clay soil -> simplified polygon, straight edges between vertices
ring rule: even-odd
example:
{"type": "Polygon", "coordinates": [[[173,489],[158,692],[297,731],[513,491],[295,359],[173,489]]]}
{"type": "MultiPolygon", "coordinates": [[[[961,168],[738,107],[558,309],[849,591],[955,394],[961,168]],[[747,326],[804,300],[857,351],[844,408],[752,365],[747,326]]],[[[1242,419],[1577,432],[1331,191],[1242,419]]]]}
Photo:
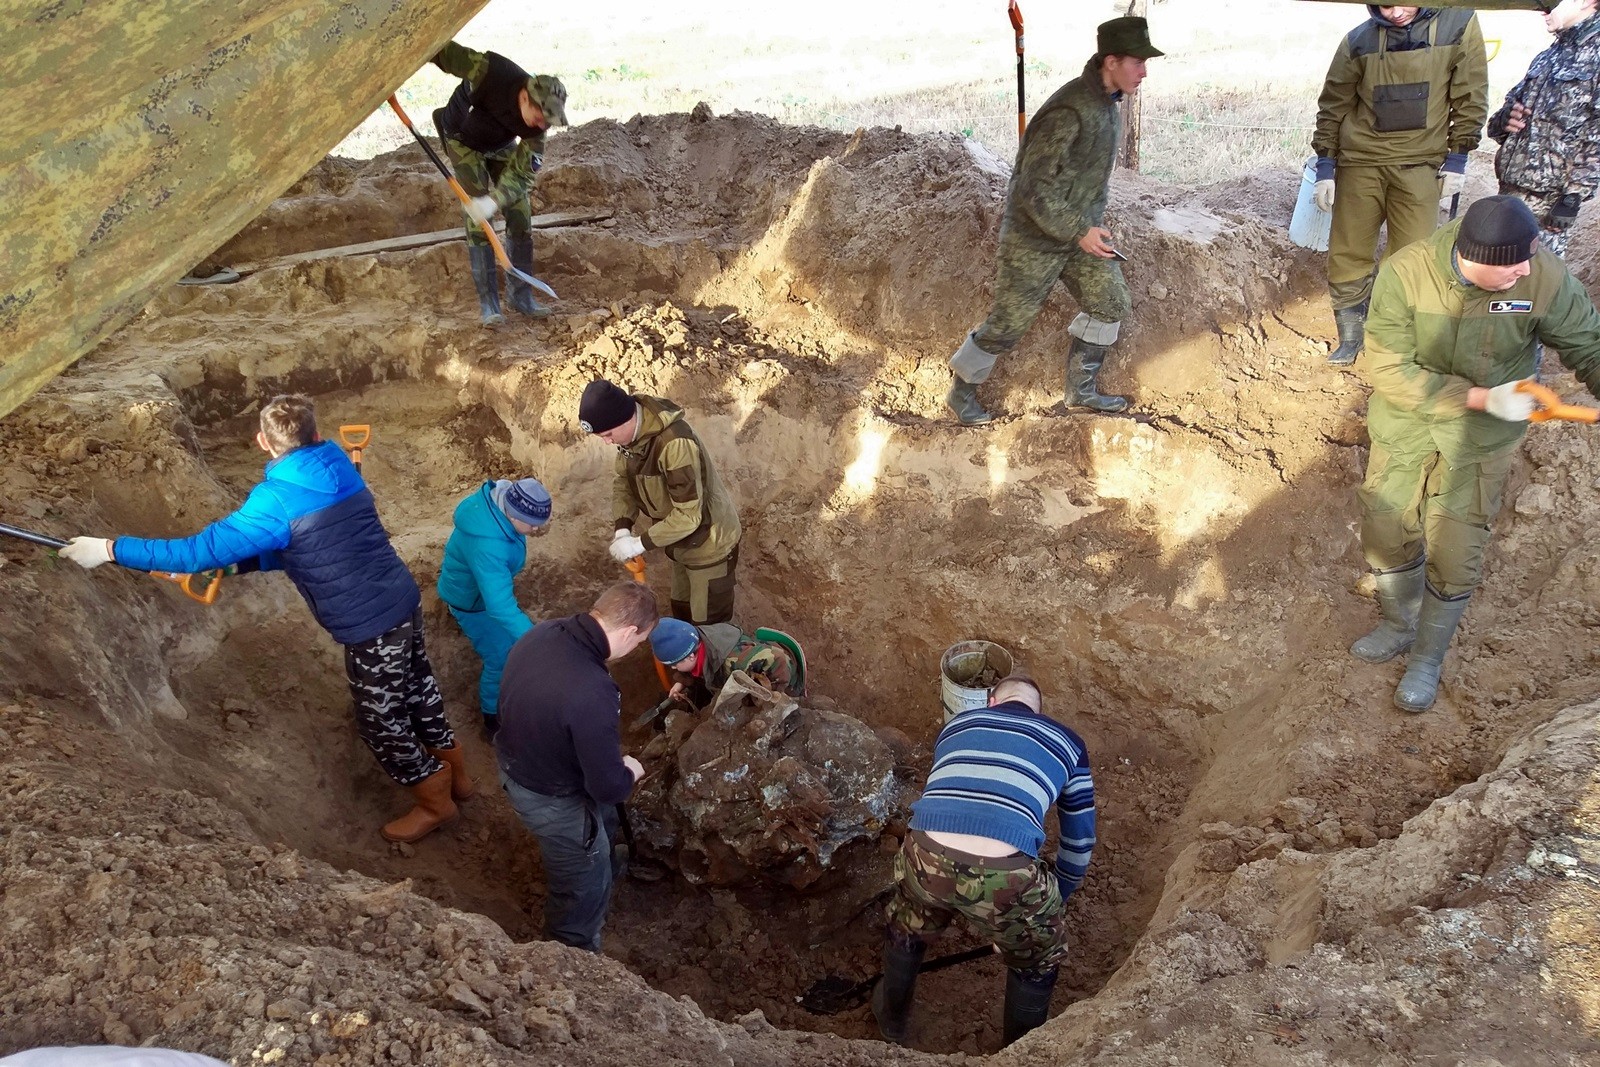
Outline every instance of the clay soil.
{"type": "MultiPolygon", "coordinates": [[[[1086,737],[1099,790],[1100,843],[1086,887],[1071,902],[1074,948],[1047,1027],[1001,1055],[1014,1064],[1579,1064],[1600,1058],[1600,657],[1600,520],[1592,429],[1535,426],[1513,474],[1487,568],[1432,712],[1406,717],[1389,704],[1401,665],[1363,666],[1344,650],[1375,618],[1358,546],[1354,494],[1365,460],[1363,382],[1323,363],[1331,330],[1316,258],[1286,242],[1295,174],[1264,173],[1193,191],[1118,173],[1110,212],[1136,307],[1103,383],[1136,396],[1137,418],[1055,414],[1072,303],[1060,295],[985,393],[1007,416],[983,431],[956,428],[942,411],[946,357],[986,311],[1006,166],[961,139],[875,130],[849,135],[703,112],[586,125],[553,138],[537,209],[611,208],[613,221],[541,232],[538,272],[562,294],[552,319],[481,330],[461,244],[264,269],[229,287],[176,288],[0,426],[0,518],[53,533],[184,535],[231,508],[260,475],[250,439],[259,402],[284,389],[315,393],[323,425],[372,424],[365,471],[387,526],[422,585],[433,659],[484,789],[458,822],[412,847],[389,847],[375,833],[404,803],[354,735],[336,649],[280,576],[240,577],[207,609],[164,582],[110,567],[88,574],[19,542],[0,544],[0,1054],[40,1044],[108,1041],[188,1047],[241,1064],[879,1064],[994,1054],[1004,971],[992,959],[931,975],[921,983],[912,1050],[881,1044],[865,1007],[813,1016],[795,1001],[819,977],[871,975],[896,831],[850,847],[808,893],[760,882],[713,890],[677,875],[618,888],[601,957],[536,941],[543,885],[536,847],[511,815],[477,732],[472,654],[431,591],[455,501],[487,477],[534,473],[553,489],[556,518],[518,582],[521,601],[539,619],[580,611],[619,571],[609,559],[609,454],[576,430],[577,394],[597,374],[683,403],[742,508],[739,621],[789,629],[809,651],[815,705],[860,718],[891,744],[912,796],[939,724],[938,659],[957,640],[998,641],[1042,680],[1050,710],[1086,737]]],[[[457,217],[418,153],[323,163],[219,255],[232,262],[451,226],[457,217]]],[[[618,666],[626,723],[659,696],[643,653],[618,666]]],[[[1582,390],[1556,368],[1546,377],[1574,399],[1582,390]]],[[[973,944],[952,931],[936,953],[973,944]]]]}

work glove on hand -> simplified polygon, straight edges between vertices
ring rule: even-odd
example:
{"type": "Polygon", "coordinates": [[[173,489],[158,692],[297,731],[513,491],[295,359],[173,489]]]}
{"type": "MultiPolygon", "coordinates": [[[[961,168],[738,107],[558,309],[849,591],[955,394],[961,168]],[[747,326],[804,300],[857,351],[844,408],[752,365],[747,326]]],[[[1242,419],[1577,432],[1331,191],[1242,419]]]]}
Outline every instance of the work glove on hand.
{"type": "Polygon", "coordinates": [[[1335,183],[1333,178],[1316,181],[1313,192],[1313,202],[1317,209],[1323,212],[1331,213],[1334,204],[1335,194],[1335,183]]]}
{"type": "Polygon", "coordinates": [[[1543,223],[1546,228],[1557,231],[1565,231],[1575,222],[1582,202],[1582,196],[1577,193],[1567,193],[1562,196],[1550,210],[1543,223]]]}
{"type": "Polygon", "coordinates": [[[610,556],[619,563],[624,563],[644,553],[644,547],[641,538],[630,534],[625,531],[618,531],[620,536],[615,536],[610,546],[610,556]]]}
{"type": "Polygon", "coordinates": [[[1515,422],[1528,421],[1538,405],[1532,395],[1518,391],[1519,382],[1510,382],[1490,388],[1485,399],[1485,411],[1501,420],[1515,422]]]}
{"type": "Polygon", "coordinates": [[[491,195],[472,197],[464,206],[465,213],[476,223],[484,223],[493,217],[498,211],[499,206],[491,195]]]}
{"type": "Polygon", "coordinates": [[[59,555],[72,561],[87,570],[91,570],[103,564],[113,561],[112,542],[104,538],[79,536],[71,539],[68,545],[59,549],[59,555]]]}

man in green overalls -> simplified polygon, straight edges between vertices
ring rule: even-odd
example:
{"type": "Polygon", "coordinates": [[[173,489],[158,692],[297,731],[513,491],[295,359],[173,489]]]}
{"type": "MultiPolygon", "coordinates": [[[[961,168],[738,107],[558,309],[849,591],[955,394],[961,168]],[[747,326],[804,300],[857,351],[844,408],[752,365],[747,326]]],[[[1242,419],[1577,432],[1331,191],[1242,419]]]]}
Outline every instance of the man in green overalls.
{"type": "Polygon", "coordinates": [[[1508,473],[1535,402],[1517,386],[1534,374],[1537,344],[1550,344],[1595,396],[1600,396],[1600,313],[1557,255],[1538,243],[1539,225],[1523,200],[1497,195],[1475,202],[1462,219],[1387,259],[1374,284],[1363,367],[1373,388],[1367,419],[1372,451],[1361,492],[1363,552],[1375,571],[1382,624],[1352,645],[1351,653],[1367,662],[1382,663],[1410,649],[1407,668],[1393,698],[1400,709],[1420,713],[1434,704],[1444,657],[1472,593],[1481,582],[1483,558],[1508,473]]]}
{"type": "Polygon", "coordinates": [[[1321,93],[1312,145],[1317,157],[1314,199],[1320,209],[1333,212],[1326,274],[1340,342],[1327,358],[1334,365],[1352,364],[1363,347],[1363,327],[1374,275],[1374,257],[1381,225],[1388,223],[1387,255],[1429,235],[1437,228],[1440,199],[1461,192],[1468,153],[1478,145],[1486,115],[1487,65],[1483,40],[1474,12],[1469,9],[1367,5],[1372,17],[1346,35],[1337,49],[1321,93]]]}

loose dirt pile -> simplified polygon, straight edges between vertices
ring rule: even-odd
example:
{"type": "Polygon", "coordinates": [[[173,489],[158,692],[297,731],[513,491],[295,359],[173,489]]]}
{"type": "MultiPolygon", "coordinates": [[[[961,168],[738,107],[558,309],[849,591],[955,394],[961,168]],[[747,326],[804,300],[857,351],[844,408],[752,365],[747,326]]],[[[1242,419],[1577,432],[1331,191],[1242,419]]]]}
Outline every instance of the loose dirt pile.
{"type": "MultiPolygon", "coordinates": [[[[742,508],[739,621],[784,627],[807,646],[816,700],[875,729],[914,791],[939,722],[938,657],[964,638],[997,641],[1040,678],[1053,711],[1087,738],[1099,792],[1102,844],[1072,910],[1075,943],[1050,1026],[1004,1055],[1014,1063],[1580,1063],[1600,1056],[1595,914],[1600,914],[1599,541],[1591,430],[1534,427],[1435,710],[1406,718],[1388,704],[1400,665],[1358,665],[1343,650],[1374,618],[1353,527],[1365,444],[1361,382],[1324,366],[1329,320],[1314,262],[1283,236],[1295,175],[1257,175],[1197,194],[1118,174],[1110,213],[1136,303],[1104,384],[1135,394],[1141,418],[1054,417],[1071,302],[1059,297],[986,395],[1011,415],[982,433],[953,427],[941,410],[948,354],[986,309],[1005,167],[959,140],[868,130],[852,136],[703,113],[588,124],[552,140],[538,209],[614,208],[612,224],[541,232],[538,271],[563,295],[553,319],[481,331],[460,244],[267,269],[232,287],[174,289],[90,358],[0,425],[0,494],[6,520],[54,533],[182,535],[227,510],[260,474],[249,439],[259,401],[284,388],[317,393],[323,425],[374,424],[365,470],[402,555],[431,586],[455,501],[487,477],[534,473],[553,489],[556,516],[518,585],[536,618],[577,612],[619,571],[607,556],[610,456],[575,430],[576,396],[595,374],[682,402],[742,508]]],[[[794,999],[820,977],[876,970],[878,910],[899,825],[839,850],[837,872],[810,887],[698,888],[676,879],[619,888],[602,959],[531,941],[542,893],[536,850],[494,788],[416,848],[390,849],[374,831],[404,803],[354,736],[334,648],[279,577],[242,576],[206,609],[157,580],[108,568],[89,574],[9,542],[0,548],[0,847],[7,936],[0,950],[0,1049],[99,1039],[179,1045],[246,1063],[883,1063],[928,1059],[874,1042],[866,1008],[812,1017],[794,999]]],[[[240,260],[452,225],[453,213],[413,152],[363,164],[328,161],[223,254],[240,260]]],[[[920,987],[916,1047],[972,1055],[997,1048],[1001,967],[993,960],[929,976],[920,987]]],[[[475,768],[492,782],[491,754],[471,733],[475,664],[448,615],[426,594],[430,647],[475,768]]],[[[620,665],[626,723],[659,697],[643,654],[620,665]]]]}

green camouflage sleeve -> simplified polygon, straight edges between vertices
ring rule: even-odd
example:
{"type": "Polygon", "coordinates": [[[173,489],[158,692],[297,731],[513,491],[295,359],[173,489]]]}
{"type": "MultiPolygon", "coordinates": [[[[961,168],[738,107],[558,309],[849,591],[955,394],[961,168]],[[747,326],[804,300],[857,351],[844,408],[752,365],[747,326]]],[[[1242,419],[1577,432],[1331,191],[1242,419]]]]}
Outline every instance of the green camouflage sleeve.
{"type": "Polygon", "coordinates": [[[1341,124],[1354,106],[1360,74],[1359,66],[1350,53],[1347,37],[1340,42],[1329,68],[1318,102],[1318,109],[1312,143],[1312,151],[1319,157],[1338,159],[1341,124]]]}
{"type": "Polygon", "coordinates": [[[433,56],[431,61],[446,73],[479,85],[488,69],[489,61],[485,54],[465,47],[452,40],[433,56]]]}
{"type": "Polygon", "coordinates": [[[1468,22],[1459,47],[1457,60],[1452,69],[1450,84],[1450,118],[1447,142],[1449,153],[1469,153],[1480,144],[1487,111],[1488,73],[1485,45],[1475,14],[1468,22]]]}
{"type": "Polygon", "coordinates": [[[1067,108],[1058,108],[1049,114],[1038,116],[1027,132],[1013,184],[1018,209],[1044,234],[1063,245],[1075,244],[1097,220],[1088,219],[1082,213],[1065,208],[1064,185],[1070,188],[1072,174],[1063,183],[1063,173],[1071,165],[1070,150],[1080,133],[1080,125],[1076,114],[1067,108]]]}
{"type": "Polygon", "coordinates": [[[494,189],[493,196],[502,209],[520,199],[524,200],[529,196],[537,174],[541,168],[545,138],[543,132],[537,136],[522,139],[510,157],[494,189]]]}
{"type": "Polygon", "coordinates": [[[704,489],[701,483],[699,450],[694,441],[687,438],[679,438],[666,444],[660,452],[660,464],[671,508],[666,516],[649,527],[642,537],[645,549],[670,546],[688,536],[701,526],[704,516],[704,489]]]}
{"type": "Polygon", "coordinates": [[[1473,383],[1464,378],[1428,370],[1416,361],[1416,324],[1413,302],[1405,291],[1402,279],[1387,263],[1379,272],[1372,294],[1365,330],[1363,368],[1375,392],[1397,408],[1429,415],[1457,414],[1465,411],[1467,396],[1473,383]]]}
{"type": "Polygon", "coordinates": [[[1538,332],[1540,340],[1559,352],[1562,363],[1580,378],[1593,396],[1600,398],[1600,315],[1580,282],[1568,272],[1549,312],[1540,321],[1538,332]]]}

